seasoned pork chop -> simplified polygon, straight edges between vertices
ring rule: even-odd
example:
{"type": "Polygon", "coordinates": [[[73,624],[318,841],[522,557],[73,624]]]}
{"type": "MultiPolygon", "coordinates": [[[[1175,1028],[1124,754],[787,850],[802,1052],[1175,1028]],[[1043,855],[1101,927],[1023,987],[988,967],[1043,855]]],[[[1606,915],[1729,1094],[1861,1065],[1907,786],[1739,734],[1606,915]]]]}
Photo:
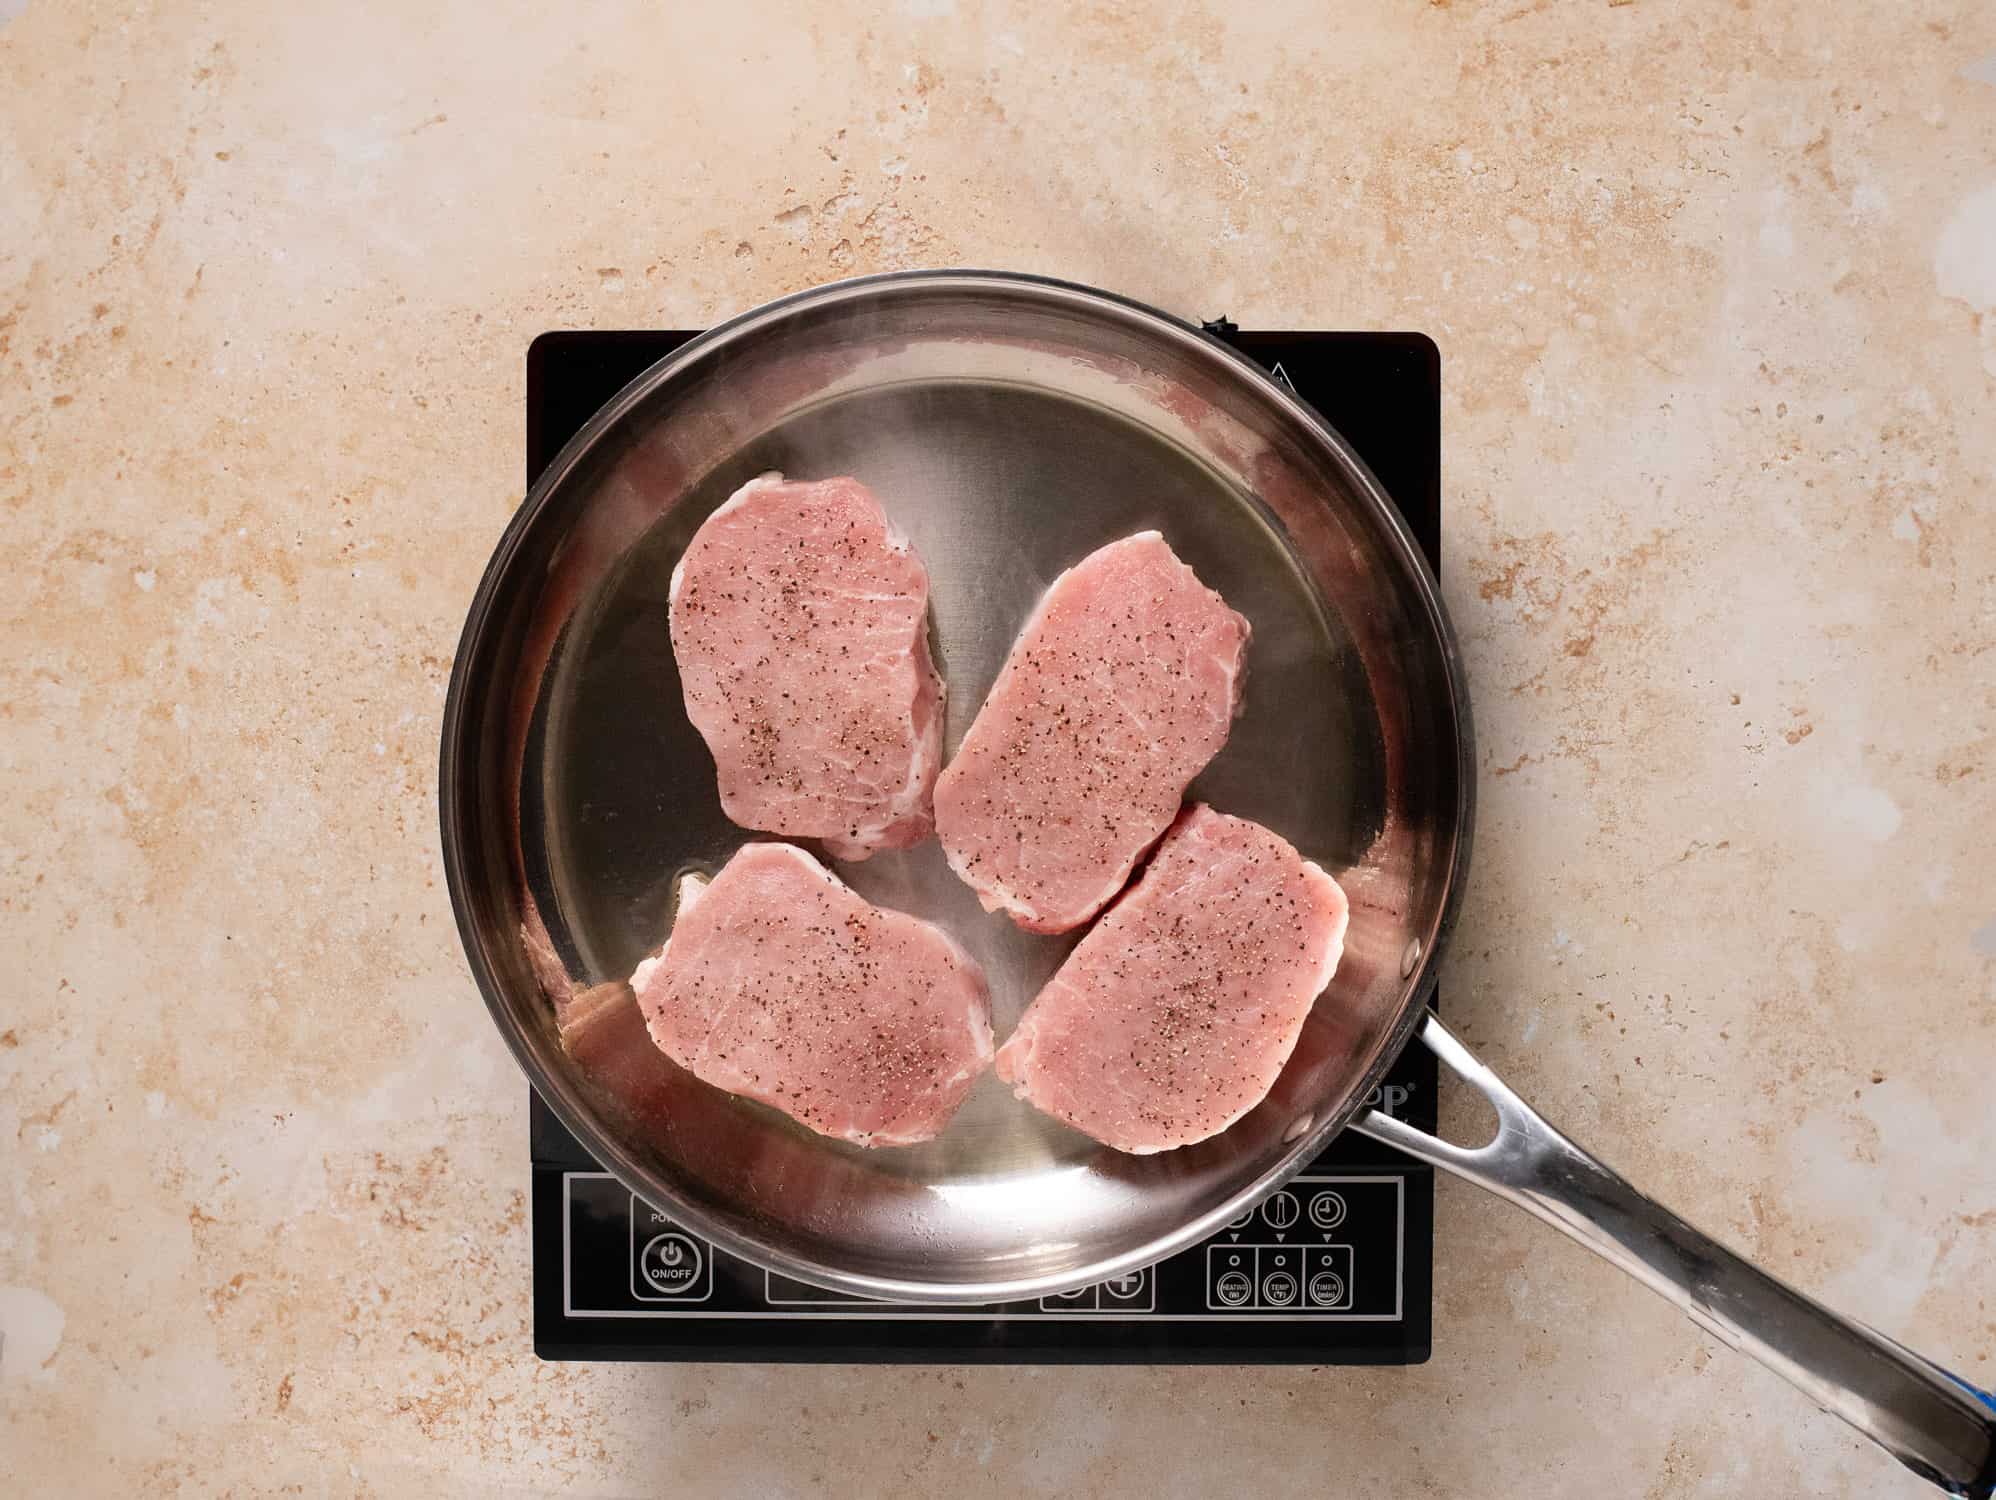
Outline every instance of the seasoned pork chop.
{"type": "Polygon", "coordinates": [[[1267,1095],[1287,1060],[1314,1002],[1330,981],[1341,956],[1348,915],[1345,896],[1333,879],[1274,833],[1255,823],[1194,805],[1179,818],[1136,883],[1085,936],[1027,1010],[995,1060],[998,1074],[1035,1106],[1118,1150],[1146,1155],[1203,1140],[1232,1124],[1267,1095]]]}
{"type": "Polygon", "coordinates": [[[1186,566],[1156,532],[1143,532],[1101,548],[1057,578],[1018,639],[959,751],[935,786],[935,825],[950,864],[977,892],[986,910],[1004,910],[1018,926],[1038,932],[1065,932],[1087,921],[1120,891],[1135,864],[1171,823],[1187,785],[1224,745],[1237,711],[1250,626],[1186,566]]]}
{"type": "Polygon", "coordinates": [[[630,982],[651,1037],[662,1051],[711,1085],[773,1105],[820,1133],[874,1147],[930,1140],[943,1129],[993,1054],[984,974],[950,937],[922,920],[867,904],[802,849],[778,842],[746,845],[705,888],[689,879],[664,953],[639,965],[630,982]]]}
{"type": "Polygon", "coordinates": [[[852,477],[802,483],[767,474],[742,487],[699,527],[671,578],[669,611],[671,636],[689,717],[714,755],[723,810],[742,827],[819,840],[838,858],[863,859],[876,850],[916,844],[932,830],[931,800],[941,752],[943,686],[927,644],[928,577],[922,562],[891,526],[871,492],[852,477]]]}

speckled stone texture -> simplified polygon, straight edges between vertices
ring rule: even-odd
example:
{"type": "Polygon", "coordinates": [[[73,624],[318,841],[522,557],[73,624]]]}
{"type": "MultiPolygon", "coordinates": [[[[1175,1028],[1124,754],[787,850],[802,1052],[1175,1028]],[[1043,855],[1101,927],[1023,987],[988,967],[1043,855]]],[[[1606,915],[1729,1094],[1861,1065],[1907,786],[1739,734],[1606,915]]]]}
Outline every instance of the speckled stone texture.
{"type": "Polygon", "coordinates": [[[1483,818],[1465,926],[1445,977],[1454,1024],[1546,1111],[1677,1207],[1829,1300],[1996,1384],[1996,317],[1996,9],[1981,0],[1439,0],[1350,5],[696,5],[3,3],[0,36],[0,906],[11,951],[0,1007],[0,1486],[20,1495],[356,1494],[1209,1496],[1874,1497],[1925,1493],[1885,1459],[1610,1270],[1472,1188],[1441,1188],[1435,1359],[1419,1370],[952,1370],[542,1367],[528,1349],[525,1095],[461,964],[434,838],[433,747],[460,612],[521,488],[523,348],[543,327],[698,324],[811,282],[883,268],[966,262],[1055,273],[1241,324],[1423,328],[1445,354],[1446,593],[1465,637],[1480,723],[1483,818]]]}

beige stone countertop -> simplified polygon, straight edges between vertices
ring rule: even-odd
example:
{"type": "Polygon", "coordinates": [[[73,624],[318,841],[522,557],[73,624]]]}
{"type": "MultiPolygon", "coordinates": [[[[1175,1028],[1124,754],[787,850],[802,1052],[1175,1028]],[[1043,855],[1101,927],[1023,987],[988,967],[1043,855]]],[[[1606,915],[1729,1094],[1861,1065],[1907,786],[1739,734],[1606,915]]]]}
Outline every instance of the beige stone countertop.
{"type": "Polygon", "coordinates": [[[1664,1199],[1789,1278],[1981,1381],[1996,1384],[1996,47],[1987,0],[1381,0],[1368,4],[621,4],[0,0],[0,910],[11,957],[0,992],[0,1485],[10,1495],[1144,1496],[1869,1497],[1928,1493],[1877,1451],[1580,1249],[1466,1185],[1438,1188],[1434,1359],[1418,1369],[927,1369],[547,1365],[531,1354],[525,1090],[467,976],[441,877],[433,781],[440,706],[464,606],[521,489],[524,348],[546,327],[698,325],[807,284],[882,268],[967,263],[1066,275],[1185,312],[1262,325],[1424,329],[1444,352],[1445,593],[1465,640],[1480,732],[1478,861],[1444,980],[1455,1024],[1528,1098],[1664,1199]]]}

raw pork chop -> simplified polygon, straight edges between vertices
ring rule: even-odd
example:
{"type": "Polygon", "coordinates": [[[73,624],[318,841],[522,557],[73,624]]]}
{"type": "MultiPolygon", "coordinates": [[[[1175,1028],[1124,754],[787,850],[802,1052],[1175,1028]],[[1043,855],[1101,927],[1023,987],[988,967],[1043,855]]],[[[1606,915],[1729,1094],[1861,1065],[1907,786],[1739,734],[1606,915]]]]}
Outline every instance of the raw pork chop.
{"type": "Polygon", "coordinates": [[[708,887],[688,880],[664,953],[639,965],[630,982],[652,1039],[667,1055],[712,1085],[768,1103],[823,1134],[878,1147],[932,1139],[946,1124],[993,1055],[987,989],[980,968],[941,930],[908,915],[868,905],[801,848],[763,842],[741,848],[708,887]]]}
{"type": "Polygon", "coordinates": [[[1221,1131],[1262,1100],[1280,1074],[1316,998],[1330,982],[1341,956],[1348,915],[1346,897],[1332,878],[1266,827],[1201,805],[1188,808],[1164,839],[1142,876],[1081,941],[1029,1007],[996,1060],[998,1074],[1035,1106],[1122,1152],[1148,1154],[1196,1142],[1221,1131]]]}
{"type": "Polygon", "coordinates": [[[770,473],[744,486],[700,526],[670,579],[670,631],[689,717],[715,757],[722,805],[729,818],[744,827],[819,840],[839,858],[863,859],[876,850],[916,844],[932,830],[931,800],[941,752],[943,685],[929,654],[926,625],[929,585],[925,568],[906,540],[893,530],[871,492],[851,477],[802,484],[770,473]]]}
{"type": "Polygon", "coordinates": [[[1038,932],[1065,932],[1087,921],[1121,889],[1135,864],[1171,823],[1187,785],[1224,745],[1237,711],[1249,625],[1187,567],[1156,532],[1143,532],[1103,547],[1057,578],[1028,622],[965,739],[934,790],[937,830],[950,864],[977,892],[986,910],[1004,909],[1019,926],[1038,932]]]}

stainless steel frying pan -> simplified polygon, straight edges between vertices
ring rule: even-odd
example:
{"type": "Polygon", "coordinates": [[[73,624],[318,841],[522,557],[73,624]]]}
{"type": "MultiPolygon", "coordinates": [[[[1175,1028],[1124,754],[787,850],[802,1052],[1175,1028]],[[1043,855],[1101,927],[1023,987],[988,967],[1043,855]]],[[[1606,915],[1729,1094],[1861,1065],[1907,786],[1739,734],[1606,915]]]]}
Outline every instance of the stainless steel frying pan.
{"type": "MultiPolygon", "coordinates": [[[[1244,359],[1184,323],[1101,291],[1020,276],[950,272],[874,277],[801,293],[729,322],[658,363],[598,414],[558,456],[506,530],[471,606],[444,713],[440,805],[448,880],[470,962],[493,1015],[536,1089],[580,1141],[639,1195],[725,1248],[777,1271],[862,1296],[974,1303],[1032,1298],[1119,1275],[1197,1242],[1287,1179],[1348,1125],[1499,1192],[1621,1265],[1946,1488],[1986,1497],[1996,1483],[1996,1413],[1984,1397],[1908,1351],[1825,1310],[1683,1224],[1559,1134],[1474,1060],[1424,1007],[1462,889],[1473,809],[1471,731],[1456,645],[1432,578],[1380,486],[1334,431],[1244,359]],[[1026,1108],[988,1077],[941,1140],[918,1148],[872,1152],[831,1142],[689,1078],[651,1048],[622,979],[667,935],[681,878],[716,869],[746,837],[720,814],[711,762],[685,718],[665,624],[671,567],[698,523],[745,478],[772,468],[805,478],[852,472],[870,484],[929,564],[936,648],[950,686],[948,746],[953,751],[1033,602],[1056,573],[1101,542],[1153,526],[1256,627],[1243,718],[1193,794],[1272,826],[1342,878],[1353,907],[1346,958],[1269,1100],[1215,1140],[1151,1158],[1120,1156],[1026,1108]],[[1480,1150],[1458,1148],[1366,1108],[1367,1095],[1415,1034],[1497,1106],[1498,1134],[1480,1150]]],[[[946,924],[987,968],[1001,1038],[1071,941],[1024,934],[983,911],[930,845],[840,868],[866,897],[946,924]]]]}

